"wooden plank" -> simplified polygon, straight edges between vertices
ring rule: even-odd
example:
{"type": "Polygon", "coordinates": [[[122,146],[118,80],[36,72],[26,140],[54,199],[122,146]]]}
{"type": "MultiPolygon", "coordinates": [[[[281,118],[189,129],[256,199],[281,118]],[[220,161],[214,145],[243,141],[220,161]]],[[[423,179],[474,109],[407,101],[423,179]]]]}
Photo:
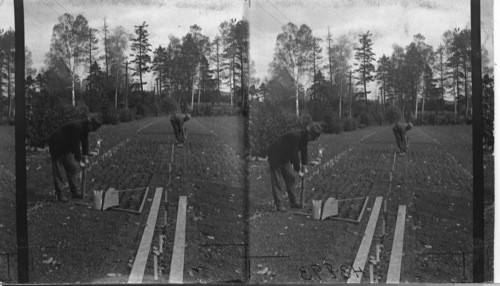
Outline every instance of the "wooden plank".
{"type": "Polygon", "coordinates": [[[137,252],[131,272],[129,276],[128,283],[141,283],[143,279],[144,272],[149,254],[156,225],[158,212],[163,192],[163,188],[156,188],[155,194],[153,200],[149,214],[146,226],[143,233],[139,248],[137,252]]]}
{"type": "Polygon", "coordinates": [[[342,202],[356,200],[369,198],[367,196],[363,196],[361,197],[349,198],[343,199],[339,199],[336,201],[342,202]]]}
{"type": "Polygon", "coordinates": [[[174,152],[174,147],[175,145],[176,144],[172,143],[171,154],[170,162],[172,163],[173,162],[174,152]]]}
{"type": "Polygon", "coordinates": [[[170,264],[170,273],[168,283],[182,283],[184,276],[184,250],[186,246],[186,213],[187,197],[182,195],[179,199],[179,206],[177,212],[177,222],[175,228],[174,249],[172,253],[172,261],[170,264]]]}
{"type": "Polygon", "coordinates": [[[363,207],[361,211],[357,220],[358,224],[360,222],[362,218],[368,202],[369,197],[366,197],[363,207]]]}
{"type": "MultiPolygon", "coordinates": [[[[138,213],[142,213],[142,212],[145,202],[146,201],[149,189],[149,187],[147,187],[145,191],[141,205],[138,211],[140,212],[138,213]]],[[[156,197],[156,194],[155,195],[156,197]]]]}
{"type": "Polygon", "coordinates": [[[360,246],[354,262],[352,266],[350,277],[347,281],[347,283],[360,283],[362,277],[362,273],[358,270],[364,270],[366,262],[368,257],[371,244],[373,238],[381,207],[382,203],[383,197],[376,197],[368,223],[360,246]]]}
{"type": "Polygon", "coordinates": [[[185,242],[186,226],[186,214],[187,196],[180,196],[179,198],[177,218],[175,234],[173,250],[170,270],[169,281],[168,283],[183,283],[184,261],[185,242]]]}
{"type": "Polygon", "coordinates": [[[405,225],[406,209],[406,205],[400,205],[398,211],[395,231],[388,271],[386,283],[399,283],[400,279],[401,266],[403,250],[404,231],[405,225]]]}

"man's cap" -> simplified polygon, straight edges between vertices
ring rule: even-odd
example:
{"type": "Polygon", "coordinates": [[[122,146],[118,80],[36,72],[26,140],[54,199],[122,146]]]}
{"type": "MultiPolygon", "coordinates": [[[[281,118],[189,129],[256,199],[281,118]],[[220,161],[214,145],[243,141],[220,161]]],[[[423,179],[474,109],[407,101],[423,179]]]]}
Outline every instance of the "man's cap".
{"type": "Polygon", "coordinates": [[[92,124],[92,125],[95,129],[99,128],[102,124],[102,116],[99,114],[97,114],[93,116],[89,119],[90,124],[92,124]]]}
{"type": "Polygon", "coordinates": [[[322,129],[320,125],[315,123],[312,123],[307,126],[307,130],[314,136],[317,137],[321,135],[322,129]]]}
{"type": "Polygon", "coordinates": [[[184,117],[184,121],[187,121],[191,119],[191,115],[188,113],[186,113],[184,117]]]}
{"type": "Polygon", "coordinates": [[[406,125],[406,129],[407,131],[413,128],[413,123],[409,122],[407,126],[406,125]]]}

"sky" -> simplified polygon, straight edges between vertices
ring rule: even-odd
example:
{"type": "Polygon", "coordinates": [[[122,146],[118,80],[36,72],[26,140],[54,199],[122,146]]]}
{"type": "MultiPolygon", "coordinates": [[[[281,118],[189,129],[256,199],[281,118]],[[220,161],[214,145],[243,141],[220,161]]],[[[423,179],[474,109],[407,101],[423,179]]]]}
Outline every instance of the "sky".
{"type": "MultiPolygon", "coordinates": [[[[420,33],[426,38],[426,42],[436,47],[441,43],[443,31],[456,27],[463,28],[470,25],[470,0],[152,0],[148,1],[128,0],[24,0],[25,8],[26,44],[33,57],[34,67],[39,69],[44,65],[45,55],[49,50],[52,28],[57,22],[57,17],[67,12],[73,15],[81,14],[87,18],[91,27],[102,28],[105,19],[111,30],[120,24],[132,33],[135,26],[147,22],[153,49],[159,45],[167,46],[169,34],[180,38],[187,33],[191,25],[196,24],[202,28],[202,33],[213,39],[217,33],[219,23],[233,18],[242,19],[243,15],[250,21],[250,55],[255,64],[256,76],[262,80],[268,75],[268,69],[273,57],[276,38],[284,24],[291,22],[297,25],[306,24],[312,29],[313,35],[325,40],[329,26],[334,40],[342,34],[349,34],[357,44],[357,36],[369,30],[372,34],[373,49],[378,59],[382,54],[391,55],[393,43],[404,47],[411,42],[415,34],[420,33]]],[[[491,59],[493,55],[493,0],[481,0],[483,29],[482,38],[483,45],[487,48],[491,59]]],[[[13,7],[13,0],[0,0],[0,29],[7,29],[14,26],[13,7]]]]}
{"type": "MultiPolygon", "coordinates": [[[[250,57],[255,63],[257,75],[262,81],[268,74],[269,64],[272,62],[277,35],[282,32],[281,27],[290,21],[298,26],[305,24],[311,28],[313,36],[323,38],[323,51],[325,51],[325,41],[329,27],[334,41],[342,34],[348,35],[358,44],[358,35],[366,33],[368,29],[372,33],[373,49],[376,60],[383,55],[391,56],[393,43],[405,47],[412,41],[414,35],[420,33],[426,38],[425,42],[436,48],[441,43],[443,33],[447,30],[457,27],[462,29],[470,25],[470,0],[338,0],[250,0],[250,7],[246,6],[245,11],[250,22],[251,45],[250,50],[250,57]]],[[[491,29],[485,29],[487,33],[481,37],[483,44],[488,47],[489,55],[493,57],[492,26],[493,13],[491,7],[494,0],[481,0],[483,22],[488,23],[491,29]]]]}
{"type": "MultiPolygon", "coordinates": [[[[32,53],[34,67],[38,70],[44,65],[45,55],[49,50],[53,26],[58,22],[57,18],[65,13],[69,13],[74,16],[81,14],[89,21],[89,25],[94,28],[102,29],[105,17],[110,30],[120,25],[133,34],[135,25],[140,25],[145,21],[149,26],[150,42],[153,51],[159,45],[165,47],[169,44],[168,36],[173,35],[180,38],[189,33],[189,27],[195,24],[201,27],[201,32],[212,40],[218,32],[218,25],[233,18],[241,21],[243,14],[243,4],[237,0],[163,0],[140,1],[124,0],[24,0],[25,14],[25,44],[32,53]]],[[[0,29],[14,28],[13,0],[0,0],[0,29]]],[[[153,81],[149,80],[148,84],[150,89],[153,81]]]]}

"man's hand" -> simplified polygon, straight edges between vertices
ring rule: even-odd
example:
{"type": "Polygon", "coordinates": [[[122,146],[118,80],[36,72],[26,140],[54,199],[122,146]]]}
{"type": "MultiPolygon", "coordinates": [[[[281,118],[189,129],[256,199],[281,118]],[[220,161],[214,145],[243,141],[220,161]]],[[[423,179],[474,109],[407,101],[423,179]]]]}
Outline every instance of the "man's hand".
{"type": "Polygon", "coordinates": [[[308,173],[307,166],[306,165],[302,165],[301,167],[301,171],[304,173],[308,173]]]}
{"type": "Polygon", "coordinates": [[[304,177],[304,173],[301,171],[299,171],[298,174],[300,177],[304,177]]]}
{"type": "Polygon", "coordinates": [[[80,167],[83,168],[85,167],[85,162],[81,161],[82,162],[79,162],[80,167]]]}

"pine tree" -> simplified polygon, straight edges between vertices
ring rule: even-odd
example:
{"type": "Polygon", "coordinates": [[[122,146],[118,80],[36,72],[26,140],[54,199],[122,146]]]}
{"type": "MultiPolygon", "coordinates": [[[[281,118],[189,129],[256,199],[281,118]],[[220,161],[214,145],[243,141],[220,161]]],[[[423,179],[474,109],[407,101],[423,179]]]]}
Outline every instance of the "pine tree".
{"type": "Polygon", "coordinates": [[[143,86],[148,82],[143,82],[143,74],[149,72],[150,68],[151,58],[149,54],[151,51],[151,45],[148,38],[149,34],[147,30],[148,25],[144,21],[143,24],[135,27],[136,38],[131,39],[133,42],[131,46],[132,51],[136,53],[131,55],[135,58],[130,62],[135,65],[134,71],[133,75],[139,75],[139,86],[140,84],[142,103],[145,102],[143,86]]]}
{"type": "Polygon", "coordinates": [[[358,73],[358,85],[363,85],[364,94],[365,100],[365,111],[368,112],[368,102],[367,95],[368,93],[366,88],[367,84],[373,80],[372,72],[374,72],[375,68],[371,61],[375,60],[373,51],[372,50],[372,46],[373,44],[371,38],[372,35],[368,30],[367,33],[359,36],[360,47],[355,48],[356,51],[355,58],[358,62],[355,64],[359,67],[354,71],[358,73]]]}

